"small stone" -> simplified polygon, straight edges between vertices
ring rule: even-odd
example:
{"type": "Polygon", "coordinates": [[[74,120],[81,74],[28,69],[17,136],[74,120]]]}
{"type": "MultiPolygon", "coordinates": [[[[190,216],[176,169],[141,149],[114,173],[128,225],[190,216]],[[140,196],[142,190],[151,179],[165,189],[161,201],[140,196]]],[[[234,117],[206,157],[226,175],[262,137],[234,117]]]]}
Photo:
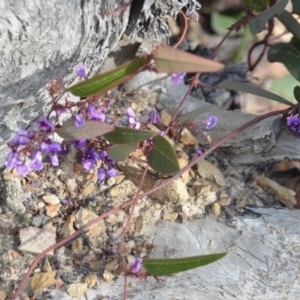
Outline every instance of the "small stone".
{"type": "Polygon", "coordinates": [[[220,186],[224,186],[226,185],[226,181],[224,176],[220,170],[215,166],[209,162],[205,160],[202,160],[197,163],[197,171],[200,176],[207,179],[211,180],[215,182],[220,186]]]}
{"type": "Polygon", "coordinates": [[[117,269],[119,265],[119,263],[115,260],[109,262],[105,265],[105,269],[109,271],[113,271],[117,270],[117,269]]]}
{"type": "Polygon", "coordinates": [[[125,175],[124,174],[120,174],[116,176],[115,179],[115,183],[118,184],[122,182],[125,177],[125,175]]]}
{"type": "Polygon", "coordinates": [[[52,268],[49,261],[47,257],[46,258],[44,262],[42,271],[45,272],[52,272],[52,268]]]}
{"type": "Polygon", "coordinates": [[[103,277],[103,278],[105,282],[109,282],[113,280],[115,277],[116,276],[107,270],[104,270],[103,277]]]}
{"type": "Polygon", "coordinates": [[[81,194],[85,197],[86,197],[91,194],[94,190],[95,189],[95,185],[92,183],[87,183],[81,191],[81,194]]]}
{"type": "Polygon", "coordinates": [[[46,209],[46,215],[50,217],[51,218],[53,218],[59,215],[59,210],[60,206],[54,205],[47,205],[45,209],[46,209]]]}
{"type": "Polygon", "coordinates": [[[75,231],[74,227],[75,215],[70,215],[62,227],[60,231],[60,233],[64,238],[74,233],[75,231]]]}
{"type": "Polygon", "coordinates": [[[93,261],[89,263],[89,268],[93,271],[99,271],[102,266],[102,262],[103,264],[102,260],[96,260],[98,261],[93,261]]]}
{"type": "Polygon", "coordinates": [[[243,199],[239,201],[236,205],[237,208],[244,208],[246,205],[246,201],[243,199]]]}
{"type": "Polygon", "coordinates": [[[47,195],[43,195],[42,198],[44,201],[46,203],[50,205],[59,205],[60,203],[60,201],[56,195],[52,194],[45,194],[47,195]]]}
{"type": "Polygon", "coordinates": [[[66,185],[68,189],[71,193],[73,193],[77,190],[78,186],[77,182],[76,181],[75,177],[73,178],[68,178],[66,181],[66,185]]]}
{"type": "Polygon", "coordinates": [[[219,196],[220,199],[227,198],[229,197],[228,193],[226,191],[222,191],[219,196]]]}
{"type": "Polygon", "coordinates": [[[292,207],[297,203],[295,197],[296,193],[292,190],[288,188],[282,186],[276,182],[265,177],[260,175],[253,175],[253,176],[256,181],[261,187],[266,188],[272,192],[278,199],[281,203],[287,207],[292,207]]]}
{"type": "MultiPolygon", "coordinates": [[[[188,165],[189,161],[188,161],[187,157],[183,156],[183,157],[178,158],[178,162],[180,169],[181,169],[188,165]]],[[[187,171],[182,174],[181,177],[182,180],[185,184],[189,182],[190,181],[190,177],[188,169],[187,171]]]]}
{"type": "Polygon", "coordinates": [[[44,225],[43,228],[44,229],[51,231],[56,233],[57,228],[55,228],[57,227],[52,224],[54,223],[48,223],[44,225]]]}
{"type": "Polygon", "coordinates": [[[217,202],[216,202],[212,204],[212,211],[214,215],[219,216],[221,213],[221,205],[217,202]]]}
{"type": "Polygon", "coordinates": [[[191,203],[187,202],[186,202],[182,204],[181,207],[181,211],[185,214],[189,216],[191,214],[190,212],[192,207],[191,203]]]}
{"type": "MultiPolygon", "coordinates": [[[[21,242],[20,247],[19,245],[18,250],[26,252],[34,253],[35,254],[39,254],[48,248],[56,243],[56,234],[53,232],[48,230],[32,227],[28,227],[26,228],[20,229],[19,234],[19,238],[21,242]]],[[[46,254],[50,255],[54,255],[53,250],[51,250],[51,251],[46,254]]]]}
{"type": "Polygon", "coordinates": [[[9,297],[10,291],[6,290],[5,290],[0,290],[0,300],[4,300],[7,299],[8,295],[9,297]]]}
{"type": "Polygon", "coordinates": [[[30,287],[34,293],[36,293],[48,288],[56,282],[55,275],[56,272],[54,271],[49,271],[51,272],[46,272],[38,273],[34,274],[34,275],[31,279],[30,283],[30,287]]]}
{"type": "Polygon", "coordinates": [[[169,125],[171,121],[172,117],[168,112],[164,111],[162,111],[160,115],[161,117],[161,123],[166,126],[170,126],[169,125]]]}
{"type": "Polygon", "coordinates": [[[142,229],[143,229],[143,225],[144,221],[143,220],[143,216],[139,216],[136,218],[135,225],[135,232],[136,234],[140,234],[142,229]]]}
{"type": "Polygon", "coordinates": [[[67,289],[67,293],[72,297],[76,297],[79,298],[85,294],[83,293],[86,293],[88,285],[86,284],[88,283],[73,283],[75,284],[70,284],[67,289]]]}
{"type": "Polygon", "coordinates": [[[220,200],[219,199],[219,203],[220,205],[225,207],[230,205],[231,203],[231,198],[224,198],[220,200]]]}
{"type": "Polygon", "coordinates": [[[89,274],[85,277],[84,281],[87,285],[88,288],[90,288],[94,287],[97,283],[97,276],[94,274],[89,274]]]}
{"type": "MultiPolygon", "coordinates": [[[[76,226],[80,228],[81,227],[91,221],[98,217],[98,215],[92,211],[85,209],[81,206],[80,208],[76,214],[75,217],[76,226]]],[[[103,240],[107,237],[105,223],[103,219],[101,219],[95,224],[88,228],[87,235],[89,238],[93,237],[97,237],[98,241],[100,239],[99,238],[103,240]]]]}
{"type": "Polygon", "coordinates": [[[98,178],[96,173],[90,173],[86,175],[86,181],[90,181],[95,183],[96,181],[97,183],[98,178]]]}
{"type": "Polygon", "coordinates": [[[184,128],[181,133],[180,140],[180,142],[184,144],[185,145],[197,145],[199,144],[199,140],[186,128],[184,128]]]}
{"type": "Polygon", "coordinates": [[[72,242],[71,251],[72,254],[78,254],[82,252],[83,248],[82,237],[81,239],[80,237],[76,239],[72,242]]]}
{"type": "Polygon", "coordinates": [[[178,215],[178,213],[174,212],[166,212],[164,215],[164,219],[173,222],[177,219],[178,215]]]}

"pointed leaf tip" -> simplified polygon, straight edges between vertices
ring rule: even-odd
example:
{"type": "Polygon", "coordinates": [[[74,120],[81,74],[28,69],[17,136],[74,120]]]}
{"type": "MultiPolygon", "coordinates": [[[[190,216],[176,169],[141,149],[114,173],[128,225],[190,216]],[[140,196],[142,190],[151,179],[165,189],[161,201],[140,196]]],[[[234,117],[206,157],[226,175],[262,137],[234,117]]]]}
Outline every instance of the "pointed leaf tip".
{"type": "Polygon", "coordinates": [[[170,74],[174,73],[187,72],[203,73],[204,72],[217,72],[223,70],[225,66],[221,63],[212,60],[179,50],[171,47],[161,46],[154,52],[153,57],[155,63],[156,71],[170,74]]]}
{"type": "Polygon", "coordinates": [[[221,253],[189,257],[173,259],[147,259],[143,260],[143,267],[148,274],[155,276],[163,276],[189,270],[195,268],[207,265],[216,261],[222,258],[228,254],[225,252],[221,253]]]}

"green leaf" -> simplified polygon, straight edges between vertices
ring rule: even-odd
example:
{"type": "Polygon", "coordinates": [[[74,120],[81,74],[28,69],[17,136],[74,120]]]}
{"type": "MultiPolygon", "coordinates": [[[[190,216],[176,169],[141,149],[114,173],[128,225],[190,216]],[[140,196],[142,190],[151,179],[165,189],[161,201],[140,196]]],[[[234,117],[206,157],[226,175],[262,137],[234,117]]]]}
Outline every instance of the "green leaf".
{"type": "Polygon", "coordinates": [[[272,85],[269,90],[271,92],[288,100],[292,102],[294,102],[294,95],[293,91],[295,86],[299,84],[299,82],[290,74],[287,75],[273,80],[272,85]]]}
{"type": "Polygon", "coordinates": [[[242,92],[248,93],[266,98],[271,99],[280,103],[282,103],[290,106],[294,104],[293,103],[277,95],[252,85],[240,82],[230,81],[226,81],[219,84],[218,87],[234,90],[242,92]]]}
{"type": "Polygon", "coordinates": [[[125,144],[143,141],[153,137],[158,134],[157,133],[149,131],[143,131],[134,129],[127,127],[114,127],[116,128],[112,131],[104,135],[104,136],[110,143],[117,144],[125,144]]]}
{"type": "Polygon", "coordinates": [[[257,34],[264,30],[264,27],[267,22],[273,17],[282,13],[288,2],[288,0],[280,0],[282,1],[278,1],[278,3],[265,10],[259,15],[249,20],[249,25],[250,29],[253,34],[257,34]]]}
{"type": "Polygon", "coordinates": [[[103,93],[133,77],[138,70],[145,66],[146,62],[145,58],[137,58],[122,65],[115,69],[93,77],[82,82],[76,84],[72,86],[68,89],[73,95],[83,97],[103,93]]]}
{"type": "Polygon", "coordinates": [[[137,149],[138,144],[136,143],[129,143],[127,144],[116,144],[109,147],[106,150],[110,159],[112,159],[116,161],[122,161],[126,159],[131,153],[137,149]]]}
{"type": "Polygon", "coordinates": [[[300,63],[300,41],[294,39],[289,43],[279,43],[272,46],[270,48],[267,55],[268,61],[273,62],[279,62],[283,63],[290,73],[299,81],[300,81],[300,67],[299,69],[300,63]]]}
{"type": "Polygon", "coordinates": [[[222,258],[228,254],[224,252],[222,253],[218,253],[214,254],[197,256],[181,258],[173,259],[147,259],[143,260],[143,267],[148,274],[155,276],[163,276],[189,270],[195,268],[207,265],[216,261],[222,258]]]}
{"type": "Polygon", "coordinates": [[[300,86],[296,86],[294,89],[294,96],[298,103],[300,103],[300,86]]]}
{"type": "Polygon", "coordinates": [[[290,13],[285,10],[278,16],[277,17],[285,26],[294,36],[295,37],[300,41],[300,26],[298,22],[290,13]]]}
{"type": "Polygon", "coordinates": [[[180,170],[180,168],[178,162],[176,153],[173,148],[167,140],[163,137],[159,135],[157,135],[157,136],[153,138],[153,147],[149,153],[147,159],[148,163],[152,169],[153,169],[164,174],[171,174],[176,172],[180,170]]]}
{"type": "Polygon", "coordinates": [[[155,64],[156,71],[170,74],[174,73],[185,72],[216,72],[224,69],[224,64],[202,57],[170,47],[161,46],[154,52],[153,57],[155,64]]]}
{"type": "Polygon", "coordinates": [[[114,126],[108,124],[95,121],[85,121],[85,122],[84,126],[80,127],[76,127],[75,125],[75,121],[73,120],[68,120],[63,123],[62,127],[56,129],[56,133],[60,136],[67,141],[74,140],[88,139],[104,135],[105,134],[114,130],[114,126]]]}
{"type": "Polygon", "coordinates": [[[176,124],[180,125],[184,123],[185,121],[189,121],[194,120],[194,118],[200,114],[208,112],[214,113],[212,112],[218,112],[222,110],[220,107],[213,105],[204,105],[204,106],[197,108],[194,110],[185,114],[180,116],[177,121],[176,124]]]}
{"type": "MultiPolygon", "coordinates": [[[[212,28],[216,33],[220,35],[224,35],[228,32],[228,28],[229,28],[235,23],[241,19],[245,13],[229,10],[230,11],[221,12],[213,11],[213,12],[211,16],[211,24],[212,28]]],[[[232,31],[231,36],[233,36],[237,34],[238,33],[232,31]]]]}
{"type": "Polygon", "coordinates": [[[298,0],[292,0],[293,8],[293,13],[298,14],[300,14],[300,1],[298,0]]]}

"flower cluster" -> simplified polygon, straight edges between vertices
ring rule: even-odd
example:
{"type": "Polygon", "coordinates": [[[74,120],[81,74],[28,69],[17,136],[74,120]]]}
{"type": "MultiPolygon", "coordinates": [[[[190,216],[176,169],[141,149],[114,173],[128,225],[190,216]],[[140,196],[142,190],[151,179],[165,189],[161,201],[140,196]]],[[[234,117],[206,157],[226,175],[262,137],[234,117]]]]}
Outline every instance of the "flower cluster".
{"type": "Polygon", "coordinates": [[[44,166],[42,160],[44,156],[48,155],[53,166],[59,166],[58,154],[64,153],[65,149],[59,144],[54,142],[47,134],[54,131],[54,124],[45,118],[41,118],[38,123],[38,131],[34,132],[20,129],[16,131],[16,134],[8,144],[11,150],[5,163],[6,166],[16,168],[19,175],[25,176],[32,170],[38,171],[42,170],[44,166]]]}
{"type": "Polygon", "coordinates": [[[297,132],[300,133],[300,120],[298,116],[296,115],[289,117],[287,121],[287,125],[293,132],[297,132]]]}
{"type": "Polygon", "coordinates": [[[108,155],[106,151],[97,151],[93,148],[85,148],[83,153],[82,160],[83,165],[86,170],[92,170],[96,166],[98,161],[101,161],[100,166],[97,171],[97,176],[100,182],[104,181],[107,177],[114,177],[118,174],[118,170],[113,166],[117,163],[113,160],[109,159],[108,155]]]}

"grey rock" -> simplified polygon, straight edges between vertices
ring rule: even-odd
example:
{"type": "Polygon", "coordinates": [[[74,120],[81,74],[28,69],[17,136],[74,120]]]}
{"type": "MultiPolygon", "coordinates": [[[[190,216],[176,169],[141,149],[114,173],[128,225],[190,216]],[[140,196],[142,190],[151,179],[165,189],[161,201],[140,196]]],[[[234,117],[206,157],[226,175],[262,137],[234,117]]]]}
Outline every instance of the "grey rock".
{"type": "Polygon", "coordinates": [[[31,198],[31,192],[27,191],[26,190],[22,188],[21,183],[19,178],[10,173],[3,173],[0,180],[0,203],[13,212],[19,214],[24,214],[26,210],[25,206],[23,204],[23,200],[24,202],[27,198],[31,198]]]}

